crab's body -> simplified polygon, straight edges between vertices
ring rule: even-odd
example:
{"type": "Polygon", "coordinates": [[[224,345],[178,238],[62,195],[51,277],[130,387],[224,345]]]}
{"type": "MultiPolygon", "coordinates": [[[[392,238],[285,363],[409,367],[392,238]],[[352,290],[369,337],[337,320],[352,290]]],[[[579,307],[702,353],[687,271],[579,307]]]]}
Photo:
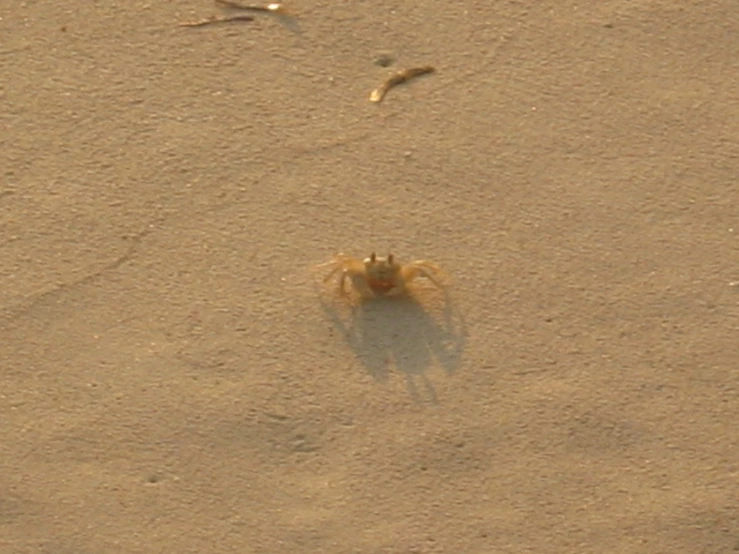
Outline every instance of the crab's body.
{"type": "Polygon", "coordinates": [[[444,287],[437,278],[441,271],[436,265],[428,261],[420,260],[405,264],[398,263],[393,255],[389,254],[386,258],[380,257],[373,253],[363,260],[340,254],[331,261],[320,267],[332,267],[329,273],[323,281],[329,281],[336,273],[340,272],[339,287],[340,294],[346,294],[345,284],[348,279],[356,291],[364,298],[370,298],[380,296],[397,296],[405,293],[409,283],[418,277],[425,277],[440,288],[444,287]]]}

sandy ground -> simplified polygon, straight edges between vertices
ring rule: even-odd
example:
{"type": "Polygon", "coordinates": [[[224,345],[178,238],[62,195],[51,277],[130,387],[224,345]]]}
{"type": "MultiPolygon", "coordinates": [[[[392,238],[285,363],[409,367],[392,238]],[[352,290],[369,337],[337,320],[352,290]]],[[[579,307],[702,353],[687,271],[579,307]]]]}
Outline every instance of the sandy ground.
{"type": "Polygon", "coordinates": [[[7,1],[0,10],[2,113],[0,165],[0,546],[1,554],[194,553],[722,553],[739,551],[739,284],[739,75],[739,14],[735,1],[416,2],[295,0],[296,25],[258,14],[256,21],[190,29],[176,25],[220,13],[210,2],[41,2],[7,1]],[[318,286],[312,267],[340,251],[363,256],[374,250],[435,260],[451,273],[450,297],[419,283],[412,300],[373,302],[353,312],[332,290],[318,286]],[[380,105],[368,102],[369,93],[391,70],[433,64],[438,72],[392,90],[380,105]],[[390,69],[374,64],[383,53],[396,60],[390,69]]]}

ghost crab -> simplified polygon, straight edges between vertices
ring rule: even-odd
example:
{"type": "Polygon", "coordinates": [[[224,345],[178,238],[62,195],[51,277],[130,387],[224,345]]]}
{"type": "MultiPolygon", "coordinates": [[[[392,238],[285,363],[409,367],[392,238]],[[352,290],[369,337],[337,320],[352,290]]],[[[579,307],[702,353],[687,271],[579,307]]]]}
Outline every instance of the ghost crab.
{"type": "Polygon", "coordinates": [[[317,267],[330,267],[332,271],[324,278],[324,282],[329,281],[337,272],[341,272],[339,283],[339,290],[342,295],[346,293],[345,284],[347,278],[360,296],[366,299],[381,296],[398,296],[406,292],[408,283],[419,277],[424,277],[441,289],[445,287],[438,278],[444,274],[439,267],[429,261],[419,260],[404,264],[399,263],[392,253],[385,257],[379,257],[374,252],[363,260],[342,254],[338,254],[334,259],[317,267]]]}

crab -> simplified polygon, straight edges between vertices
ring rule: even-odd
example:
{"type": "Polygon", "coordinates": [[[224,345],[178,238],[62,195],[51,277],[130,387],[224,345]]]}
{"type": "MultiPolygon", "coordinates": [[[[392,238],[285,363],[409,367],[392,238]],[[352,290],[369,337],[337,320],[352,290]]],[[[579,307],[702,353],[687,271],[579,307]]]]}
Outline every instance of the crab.
{"type": "Polygon", "coordinates": [[[406,292],[408,283],[419,277],[424,277],[441,289],[445,288],[439,279],[443,272],[439,267],[429,261],[419,260],[404,264],[399,263],[392,253],[385,257],[379,257],[374,252],[363,260],[342,254],[338,254],[334,259],[317,267],[331,267],[329,274],[324,278],[324,282],[328,282],[337,272],[341,272],[339,283],[339,292],[346,295],[345,284],[347,278],[362,298],[371,298],[381,296],[398,296],[406,292]]]}

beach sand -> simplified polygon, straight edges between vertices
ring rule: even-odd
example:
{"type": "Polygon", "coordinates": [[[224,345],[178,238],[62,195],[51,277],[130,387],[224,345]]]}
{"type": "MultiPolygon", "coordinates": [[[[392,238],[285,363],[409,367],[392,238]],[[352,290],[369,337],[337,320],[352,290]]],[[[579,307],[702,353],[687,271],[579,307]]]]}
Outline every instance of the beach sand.
{"type": "Polygon", "coordinates": [[[189,28],[177,26],[224,12],[210,2],[42,2],[9,2],[0,13],[3,111],[0,164],[0,552],[13,554],[184,553],[723,553],[739,551],[739,284],[739,18],[734,1],[472,2],[292,1],[293,21],[256,13],[254,21],[189,28]],[[411,300],[377,300],[353,309],[312,267],[339,252],[365,257],[372,251],[433,260],[450,274],[448,295],[419,281],[411,300]],[[392,89],[381,103],[369,102],[370,92],[396,70],[431,65],[437,71],[392,89]]]}

